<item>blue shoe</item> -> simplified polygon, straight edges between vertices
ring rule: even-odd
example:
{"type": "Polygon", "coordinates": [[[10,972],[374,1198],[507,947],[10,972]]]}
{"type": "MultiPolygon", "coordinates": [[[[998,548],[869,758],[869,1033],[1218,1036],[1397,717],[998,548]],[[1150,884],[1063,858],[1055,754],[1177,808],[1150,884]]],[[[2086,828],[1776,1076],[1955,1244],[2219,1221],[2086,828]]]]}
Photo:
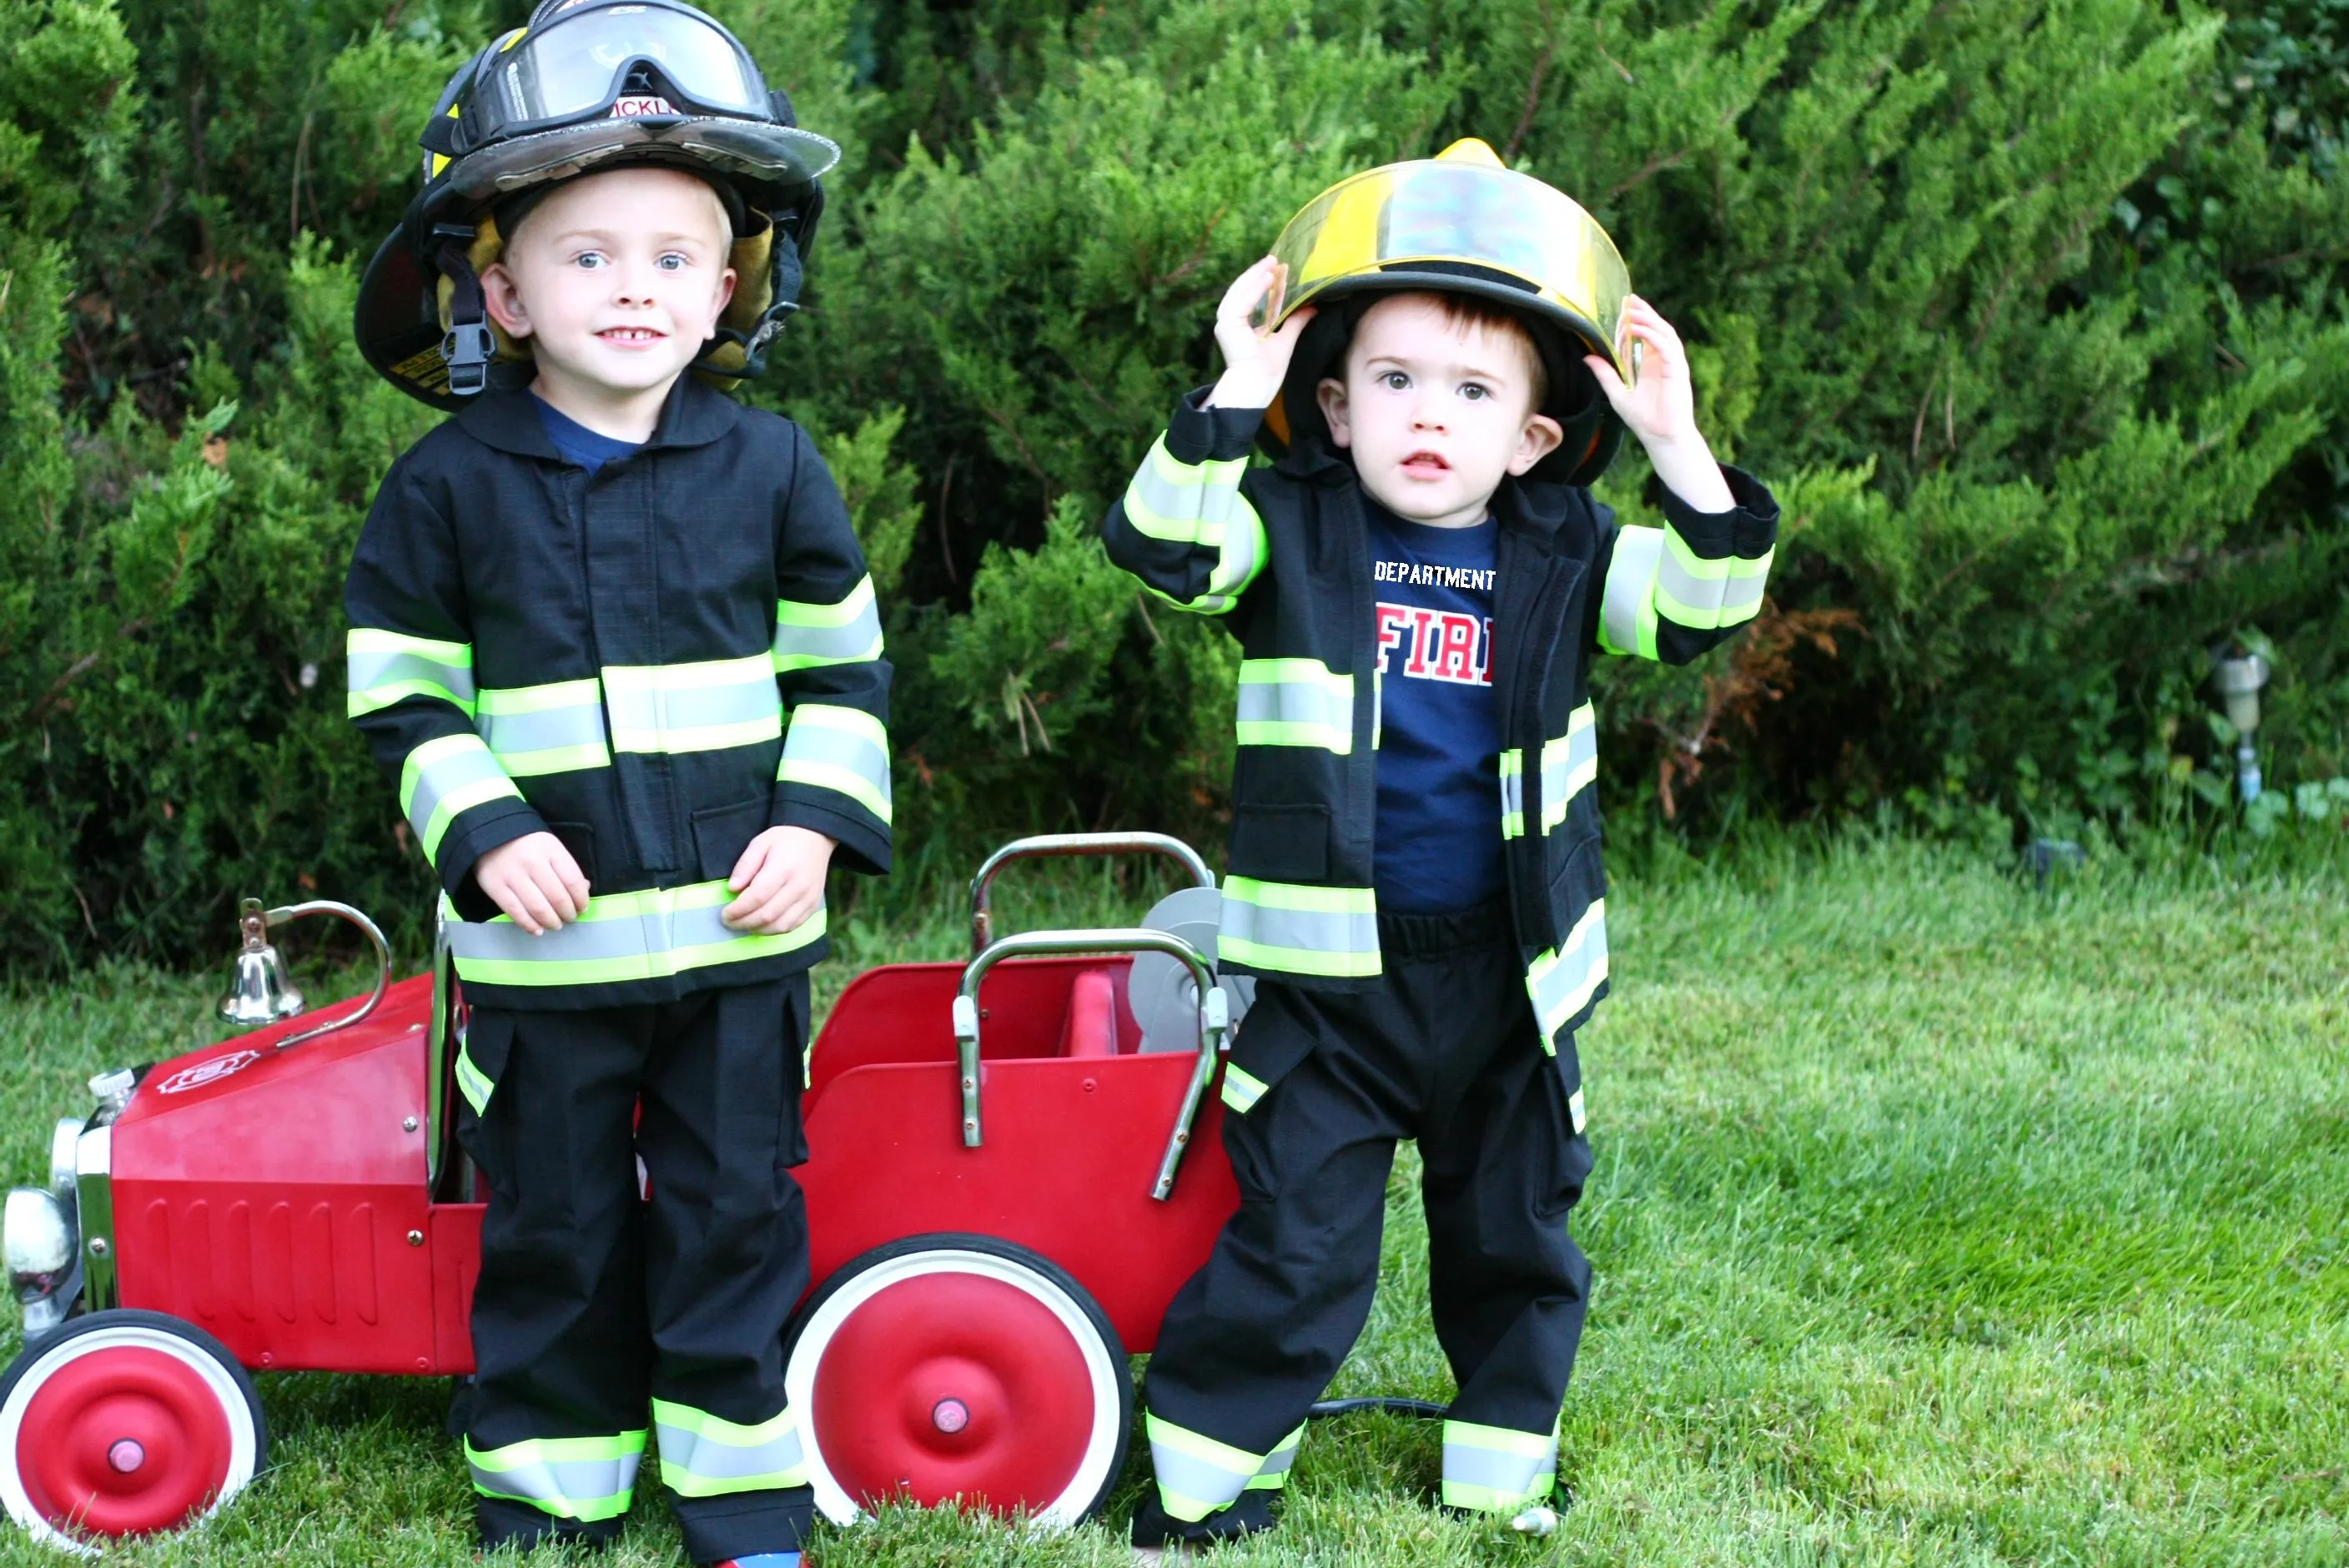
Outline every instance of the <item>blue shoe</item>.
{"type": "Polygon", "coordinates": [[[712,1568],[801,1568],[802,1555],[798,1551],[748,1554],[712,1564],[712,1568]]]}

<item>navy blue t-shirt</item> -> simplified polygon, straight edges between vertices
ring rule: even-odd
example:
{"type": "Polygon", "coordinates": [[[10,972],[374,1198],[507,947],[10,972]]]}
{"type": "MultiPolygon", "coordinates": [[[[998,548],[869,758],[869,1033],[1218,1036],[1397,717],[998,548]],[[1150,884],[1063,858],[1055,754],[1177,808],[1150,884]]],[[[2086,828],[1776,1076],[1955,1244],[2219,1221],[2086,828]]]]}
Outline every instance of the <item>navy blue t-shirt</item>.
{"type": "Polygon", "coordinates": [[[563,459],[587,470],[591,476],[606,464],[630,456],[643,444],[622,440],[598,433],[564,414],[533,392],[533,399],[536,402],[547,437],[563,459]]]}
{"type": "Polygon", "coordinates": [[[1491,518],[1471,529],[1439,528],[1400,520],[1365,498],[1377,621],[1382,721],[1376,759],[1377,799],[1374,884],[1381,911],[1423,913],[1462,910],[1503,895],[1506,887],[1498,778],[1499,719],[1489,672],[1498,527],[1491,518]]]}

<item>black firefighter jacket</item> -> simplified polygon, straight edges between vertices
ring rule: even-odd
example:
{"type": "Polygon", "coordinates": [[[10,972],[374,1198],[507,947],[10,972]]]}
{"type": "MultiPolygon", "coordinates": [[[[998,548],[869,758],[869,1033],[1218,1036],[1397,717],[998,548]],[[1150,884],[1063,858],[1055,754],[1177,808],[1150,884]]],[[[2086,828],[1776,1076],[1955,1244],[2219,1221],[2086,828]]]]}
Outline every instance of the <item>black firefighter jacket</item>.
{"type": "Polygon", "coordinates": [[[889,865],[891,809],[885,707],[890,680],[872,585],[837,488],[802,429],[680,377],[648,442],[592,476],[558,458],[528,392],[491,393],[422,438],[388,473],[363,531],[347,580],[349,712],[398,789],[402,814],[440,876],[458,970],[471,1000],[509,1006],[566,1008],[667,1000],[707,985],[745,984],[797,972],[823,952],[824,913],[778,935],[735,933],[719,920],[737,858],[770,825],[801,825],[838,840],[834,863],[877,875],[889,865]],[[591,882],[591,901],[579,920],[535,939],[497,913],[472,876],[481,854],[539,830],[561,839],[591,882]]]}
{"type": "MultiPolygon", "coordinates": [[[[1224,886],[1218,954],[1223,968],[1324,989],[1365,989],[1381,973],[1372,879],[1380,701],[1373,589],[1360,479],[1323,435],[1299,443],[1273,468],[1247,467],[1261,410],[1206,408],[1199,393],[1185,400],[1104,524],[1110,556],[1178,608],[1222,615],[1242,645],[1229,872],[1224,886]]],[[[1663,529],[1621,525],[1580,486],[1506,480],[1492,502],[1500,528],[1491,664],[1502,727],[1502,819],[1512,916],[1546,1049],[1580,1025],[1607,989],[1608,960],[1596,781],[1596,726],[1588,682],[1593,653],[1609,652],[1678,663],[1692,660],[1760,611],[1778,513],[1767,489],[1740,470],[1723,467],[1737,509],[1706,515],[1662,491],[1663,529]]]]}

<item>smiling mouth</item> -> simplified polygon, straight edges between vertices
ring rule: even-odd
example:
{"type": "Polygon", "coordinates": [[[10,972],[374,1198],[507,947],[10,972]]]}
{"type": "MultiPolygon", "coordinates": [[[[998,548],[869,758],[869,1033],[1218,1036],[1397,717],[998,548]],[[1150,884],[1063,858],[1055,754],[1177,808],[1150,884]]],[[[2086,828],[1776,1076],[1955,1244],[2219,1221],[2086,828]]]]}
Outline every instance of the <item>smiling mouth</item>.
{"type": "Polygon", "coordinates": [[[646,344],[658,341],[667,335],[647,327],[616,327],[601,330],[596,335],[604,341],[625,344],[646,344]]]}

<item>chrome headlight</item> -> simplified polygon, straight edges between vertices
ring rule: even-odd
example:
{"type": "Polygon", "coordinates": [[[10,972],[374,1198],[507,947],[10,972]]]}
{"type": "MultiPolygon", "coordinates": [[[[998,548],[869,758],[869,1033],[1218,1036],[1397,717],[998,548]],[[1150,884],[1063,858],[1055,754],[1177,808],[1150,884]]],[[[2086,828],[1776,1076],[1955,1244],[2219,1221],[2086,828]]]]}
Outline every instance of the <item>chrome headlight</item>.
{"type": "Polygon", "coordinates": [[[49,1190],[70,1210],[74,1204],[78,1173],[77,1151],[78,1140],[87,1126],[86,1119],[78,1118],[61,1118],[54,1128],[49,1169],[49,1190]]]}
{"type": "Polygon", "coordinates": [[[0,1251],[4,1251],[11,1285],[19,1302],[28,1307],[47,1301],[67,1281],[76,1261],[78,1239],[72,1213],[53,1191],[19,1187],[9,1191],[0,1229],[0,1251]]]}

